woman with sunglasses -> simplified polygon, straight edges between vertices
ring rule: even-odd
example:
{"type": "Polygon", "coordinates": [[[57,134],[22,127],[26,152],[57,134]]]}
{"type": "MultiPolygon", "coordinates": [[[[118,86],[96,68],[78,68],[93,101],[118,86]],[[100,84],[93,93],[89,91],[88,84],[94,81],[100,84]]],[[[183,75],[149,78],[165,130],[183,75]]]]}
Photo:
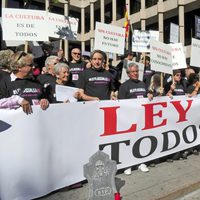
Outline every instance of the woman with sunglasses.
{"type": "MultiPolygon", "coordinates": [[[[165,87],[166,95],[170,97],[172,99],[175,94],[175,96],[184,95],[186,94],[186,88],[185,88],[181,78],[181,71],[179,70],[174,70],[173,73],[172,81],[168,83],[165,87]]],[[[182,152],[178,152],[169,156],[168,155],[167,161],[169,162],[173,162],[173,160],[178,160],[182,157],[183,159],[187,159],[188,153],[185,151],[180,151],[182,152]]]]}
{"type": "Polygon", "coordinates": [[[17,95],[23,98],[27,101],[28,101],[30,105],[40,105],[40,107],[44,110],[48,107],[49,103],[47,99],[44,98],[44,94],[42,88],[42,86],[34,80],[32,74],[31,75],[33,64],[33,56],[34,55],[25,53],[26,52],[19,51],[12,55],[10,64],[11,66],[11,72],[10,76],[8,76],[1,80],[0,87],[0,99],[3,98],[11,97],[13,95],[17,95]]]}
{"type": "Polygon", "coordinates": [[[172,76],[173,81],[169,82],[165,87],[165,91],[166,95],[170,97],[171,99],[173,96],[174,95],[185,95],[186,93],[186,88],[185,88],[183,83],[182,82],[181,75],[181,71],[179,70],[174,70],[173,73],[173,78],[172,76]]]}

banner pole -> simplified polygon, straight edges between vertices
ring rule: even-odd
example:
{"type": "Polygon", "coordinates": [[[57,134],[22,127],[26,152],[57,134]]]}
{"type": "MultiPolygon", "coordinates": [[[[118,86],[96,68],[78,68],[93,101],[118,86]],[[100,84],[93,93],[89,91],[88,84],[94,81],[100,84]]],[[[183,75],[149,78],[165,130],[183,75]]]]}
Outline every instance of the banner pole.
{"type": "Polygon", "coordinates": [[[24,52],[27,53],[28,53],[28,41],[25,41],[24,52]]]}

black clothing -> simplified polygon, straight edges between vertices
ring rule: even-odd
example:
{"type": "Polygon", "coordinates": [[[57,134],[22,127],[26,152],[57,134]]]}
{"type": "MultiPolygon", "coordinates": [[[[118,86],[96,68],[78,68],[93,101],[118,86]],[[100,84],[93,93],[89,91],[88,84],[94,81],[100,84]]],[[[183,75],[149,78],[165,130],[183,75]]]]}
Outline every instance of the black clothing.
{"type": "Polygon", "coordinates": [[[155,71],[151,70],[150,67],[151,66],[146,66],[144,70],[143,79],[144,84],[145,82],[147,89],[150,85],[151,81],[151,77],[154,75],[155,71]]]}
{"type": "Polygon", "coordinates": [[[114,91],[114,86],[111,74],[110,72],[104,69],[97,70],[92,68],[91,68],[84,70],[80,75],[79,82],[78,80],[77,87],[83,89],[85,94],[89,96],[96,97],[97,97],[101,100],[109,100],[110,98],[111,91],[114,91]]]}
{"type": "Polygon", "coordinates": [[[1,70],[0,71],[0,80],[4,78],[5,76],[9,76],[10,74],[8,72],[1,70]]]}
{"type": "Polygon", "coordinates": [[[127,59],[124,59],[120,61],[116,67],[115,67],[118,73],[117,75],[117,79],[120,80],[121,80],[121,79],[123,68],[127,69],[128,61],[127,59]]]}
{"type": "Polygon", "coordinates": [[[136,98],[147,97],[147,91],[145,83],[139,80],[134,80],[130,79],[126,81],[120,86],[118,96],[119,99],[127,99],[136,98]]]}
{"type": "Polygon", "coordinates": [[[31,104],[38,104],[38,101],[43,98],[44,98],[43,89],[42,91],[42,86],[38,83],[31,79],[21,79],[17,78],[15,81],[11,81],[11,77],[10,76],[5,78],[0,81],[0,98],[5,98],[9,97],[13,95],[18,95],[23,98],[27,100],[31,104]]]}
{"type": "Polygon", "coordinates": [[[42,74],[38,76],[37,79],[37,80],[44,88],[50,84],[55,82],[56,81],[56,77],[51,75],[52,74],[42,74]]]}
{"type": "Polygon", "coordinates": [[[111,73],[113,82],[114,83],[115,91],[118,91],[121,84],[120,83],[118,77],[118,72],[115,67],[109,65],[109,72],[111,73]]]}
{"type": "MultiPolygon", "coordinates": [[[[178,95],[176,96],[181,95],[185,95],[186,91],[186,89],[182,83],[181,82],[177,82],[175,85],[175,89],[172,91],[172,95],[178,95]]],[[[165,93],[167,94],[170,89],[170,88],[172,84],[172,82],[169,82],[169,83],[165,85],[165,93]]]]}
{"type": "MultiPolygon", "coordinates": [[[[195,90],[195,86],[191,85],[189,85],[186,90],[187,95],[188,94],[193,94],[191,93],[195,90]]],[[[200,90],[198,90],[197,94],[200,94],[200,90]]]]}
{"type": "MultiPolygon", "coordinates": [[[[48,85],[45,89],[46,92],[45,92],[47,95],[47,97],[50,103],[63,103],[61,102],[56,100],[56,94],[55,90],[57,82],[56,84],[56,82],[52,82],[52,83],[48,85]]],[[[74,87],[74,84],[69,81],[64,85],[67,86],[74,87]]]]}
{"type": "Polygon", "coordinates": [[[74,84],[76,86],[79,79],[80,74],[84,71],[86,67],[86,63],[82,61],[81,61],[77,63],[75,63],[69,62],[69,66],[71,75],[72,77],[72,81],[74,84]]]}

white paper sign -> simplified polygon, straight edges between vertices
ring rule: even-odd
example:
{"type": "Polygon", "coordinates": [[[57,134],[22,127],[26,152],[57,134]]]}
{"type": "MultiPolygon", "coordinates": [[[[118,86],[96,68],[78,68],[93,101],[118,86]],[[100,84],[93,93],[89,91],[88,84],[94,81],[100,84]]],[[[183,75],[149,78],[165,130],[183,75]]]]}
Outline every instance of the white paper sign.
{"type": "Polygon", "coordinates": [[[183,47],[182,43],[179,43],[175,44],[170,44],[170,45],[172,48],[172,66],[173,70],[187,68],[186,60],[183,47]]]}
{"type": "Polygon", "coordinates": [[[139,30],[135,30],[133,31],[132,42],[132,51],[135,52],[150,52],[150,40],[157,40],[158,42],[159,38],[159,32],[157,31],[145,31],[139,30]]]}
{"type": "Polygon", "coordinates": [[[3,36],[3,40],[30,41],[48,41],[47,33],[46,32],[47,28],[46,17],[46,12],[44,11],[32,10],[24,9],[20,9],[2,8],[2,22],[3,36]]]}
{"type": "Polygon", "coordinates": [[[78,90],[78,88],[66,86],[60,85],[57,84],[56,87],[55,92],[56,90],[56,100],[59,101],[63,101],[61,102],[69,100],[71,102],[76,102],[77,100],[74,96],[75,92],[79,91],[78,90]]]}
{"type": "Polygon", "coordinates": [[[78,24],[79,20],[78,18],[70,17],[62,15],[52,13],[48,13],[48,33],[50,37],[65,39],[70,40],[76,40],[77,36],[78,24]]]}
{"type": "MultiPolygon", "coordinates": [[[[128,61],[128,62],[127,66],[129,63],[133,63],[132,62],[138,65],[139,69],[139,78],[137,78],[141,81],[143,81],[144,68],[144,64],[142,63],[140,63],[132,61],[128,61]]],[[[121,83],[122,83],[129,79],[128,74],[127,76],[126,68],[123,68],[122,70],[121,83]]]]}
{"type": "Polygon", "coordinates": [[[177,24],[171,23],[170,24],[170,43],[178,43],[179,41],[179,26],[177,24]]]}
{"type": "Polygon", "coordinates": [[[200,40],[192,38],[191,51],[191,55],[190,64],[191,66],[200,67],[200,58],[199,60],[200,52],[200,40]]]}
{"type": "Polygon", "coordinates": [[[99,49],[103,51],[113,53],[124,54],[125,40],[125,29],[123,28],[111,25],[103,24],[105,23],[96,22],[95,36],[95,40],[94,49],[99,49]]]}
{"type": "Polygon", "coordinates": [[[150,47],[151,53],[150,51],[151,63],[151,69],[156,71],[165,73],[172,74],[172,48],[168,45],[158,41],[152,40],[150,43],[150,47]]]}

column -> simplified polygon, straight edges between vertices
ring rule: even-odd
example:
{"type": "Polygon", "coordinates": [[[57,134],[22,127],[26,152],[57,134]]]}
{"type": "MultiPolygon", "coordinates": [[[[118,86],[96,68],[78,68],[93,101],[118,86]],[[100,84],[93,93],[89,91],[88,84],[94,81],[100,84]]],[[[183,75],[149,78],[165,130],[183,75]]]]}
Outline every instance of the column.
{"type": "Polygon", "coordinates": [[[141,0],[141,7],[140,12],[141,26],[141,30],[146,30],[146,13],[145,6],[146,8],[145,4],[145,0],[141,0]]]}
{"type": "Polygon", "coordinates": [[[158,5],[157,3],[158,11],[158,23],[159,35],[159,39],[162,43],[164,40],[164,25],[163,27],[164,23],[164,11],[163,0],[159,0],[158,5]]]}
{"type": "Polygon", "coordinates": [[[127,8],[129,17],[130,15],[130,0],[126,0],[126,3],[125,1],[127,8]]]}
{"type": "Polygon", "coordinates": [[[184,0],[178,0],[179,12],[179,39],[182,44],[183,44],[184,47],[185,43],[185,35],[184,31],[185,27],[184,28],[185,24],[184,26],[185,22],[184,17],[184,4],[185,6],[184,0]]]}
{"type": "Polygon", "coordinates": [[[105,7],[104,9],[105,5],[105,0],[101,0],[100,3],[101,19],[101,22],[104,23],[105,23],[105,7]]]}
{"type": "Polygon", "coordinates": [[[6,8],[7,6],[7,0],[2,0],[2,8],[6,8]]]}
{"type": "Polygon", "coordinates": [[[117,11],[116,4],[116,0],[112,0],[112,23],[115,23],[116,21],[116,15],[117,11]]]}
{"type": "MultiPolygon", "coordinates": [[[[66,59],[69,60],[69,44],[68,40],[64,40],[64,54],[66,59]]],[[[64,14],[65,16],[69,16],[69,1],[67,0],[65,0],[64,5],[64,14]]]]}
{"type": "Polygon", "coordinates": [[[45,10],[48,11],[49,11],[50,5],[49,0],[45,0],[45,10]]]}
{"type": "Polygon", "coordinates": [[[90,0],[90,51],[93,51],[94,47],[94,0],[90,0]]]}
{"type": "Polygon", "coordinates": [[[81,50],[84,51],[85,51],[85,41],[84,37],[85,31],[85,9],[82,4],[81,11],[81,50]]]}

